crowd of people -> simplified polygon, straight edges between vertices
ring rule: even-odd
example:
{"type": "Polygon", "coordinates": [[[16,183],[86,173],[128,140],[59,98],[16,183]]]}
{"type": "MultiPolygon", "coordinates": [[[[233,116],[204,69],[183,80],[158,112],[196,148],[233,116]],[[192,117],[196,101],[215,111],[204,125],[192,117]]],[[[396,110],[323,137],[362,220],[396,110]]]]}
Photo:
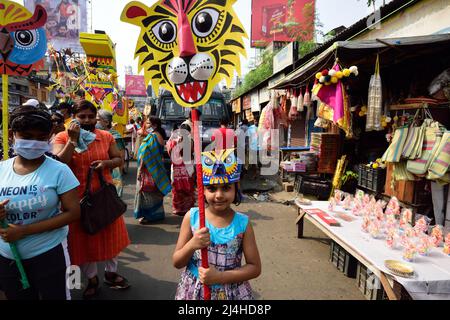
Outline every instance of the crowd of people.
{"type": "MultiPolygon", "coordinates": [[[[86,231],[81,222],[83,218],[79,203],[88,192],[100,192],[104,183],[114,184],[119,198],[123,192],[123,182],[125,151],[130,145],[130,155],[137,163],[136,189],[133,213],[139,224],[146,225],[164,219],[164,197],[172,193],[172,214],[184,217],[172,264],[177,268],[184,268],[175,299],[204,299],[203,284],[210,285],[213,299],[253,299],[253,294],[248,281],[258,276],[262,270],[253,230],[247,216],[232,209],[231,205],[241,203],[240,184],[241,168],[235,156],[210,164],[214,169],[203,167],[202,171],[206,209],[206,228],[199,229],[199,211],[196,205],[196,170],[193,160],[194,150],[192,137],[193,123],[188,119],[168,137],[159,118],[150,116],[130,120],[125,133],[129,140],[114,129],[113,114],[83,99],[74,105],[63,102],[52,112],[34,98],[14,110],[10,117],[9,128],[11,133],[9,159],[0,163],[0,220],[7,222],[0,227],[0,288],[8,299],[71,299],[66,283],[66,271],[69,266],[79,266],[87,281],[83,294],[83,299],[91,299],[99,294],[100,282],[97,263],[105,262],[103,282],[113,289],[128,289],[130,285],[126,277],[118,273],[118,256],[131,242],[124,220],[123,214],[94,234],[86,231]],[[11,244],[17,245],[31,288],[23,291],[11,244]],[[211,268],[201,268],[199,249],[208,248],[211,268]],[[232,174],[224,168],[229,164],[236,165],[236,172],[232,174]],[[171,159],[170,173],[164,165],[164,157],[171,159]],[[245,257],[245,265],[241,267],[242,253],[245,257]],[[94,170],[99,174],[89,174],[94,170]]],[[[213,151],[218,159],[228,150],[236,148],[238,133],[230,128],[224,119],[212,138],[216,145],[213,151]]],[[[243,122],[239,129],[245,131],[256,130],[254,123],[243,122]]],[[[257,148],[251,138],[247,143],[248,148],[257,148]]]]}

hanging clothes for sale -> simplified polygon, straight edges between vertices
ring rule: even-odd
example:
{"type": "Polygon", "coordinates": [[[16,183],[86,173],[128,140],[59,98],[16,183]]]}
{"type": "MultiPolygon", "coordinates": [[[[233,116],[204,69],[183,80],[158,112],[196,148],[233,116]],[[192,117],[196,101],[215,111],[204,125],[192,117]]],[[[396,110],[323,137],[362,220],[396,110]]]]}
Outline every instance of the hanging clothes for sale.
{"type": "Polygon", "coordinates": [[[272,108],[274,108],[275,109],[279,107],[278,93],[277,95],[276,91],[272,91],[271,94],[271,102],[272,108]]]}
{"type": "Polygon", "coordinates": [[[309,83],[306,87],[306,91],[305,92],[303,105],[307,108],[306,119],[307,123],[313,116],[313,114],[312,105],[311,96],[309,88],[309,83]]]}
{"type": "Polygon", "coordinates": [[[264,149],[271,150],[271,138],[272,130],[275,129],[275,114],[273,106],[271,100],[263,110],[260,117],[258,129],[258,133],[260,133],[262,137],[261,148],[264,149]]]}
{"type": "Polygon", "coordinates": [[[303,99],[303,103],[304,107],[309,108],[311,105],[311,97],[309,89],[309,85],[307,85],[306,88],[305,93],[303,99]]]}
{"type": "Polygon", "coordinates": [[[291,96],[290,100],[291,98],[291,107],[294,106],[296,107],[297,106],[298,96],[298,92],[297,94],[296,89],[290,89],[291,96]]]}
{"type": "Polygon", "coordinates": [[[287,107],[287,100],[286,95],[282,95],[281,97],[280,108],[274,110],[275,119],[276,121],[275,125],[280,124],[278,125],[282,125],[285,128],[287,128],[289,124],[288,122],[289,122],[288,118],[289,110],[287,107]]]}
{"type": "Polygon", "coordinates": [[[303,112],[304,110],[304,98],[302,90],[302,88],[299,89],[299,94],[297,104],[297,111],[299,112],[303,112]]]}
{"type": "Polygon", "coordinates": [[[288,117],[289,121],[295,121],[299,116],[297,108],[297,105],[292,104],[292,100],[289,100],[291,104],[290,106],[289,113],[288,117]]]}
{"type": "Polygon", "coordinates": [[[308,144],[309,146],[311,128],[313,125],[310,120],[314,117],[314,113],[313,106],[311,99],[311,96],[309,88],[309,84],[307,84],[304,97],[304,105],[307,109],[305,117],[305,124],[306,140],[306,144],[308,144]]]}
{"type": "Polygon", "coordinates": [[[438,147],[437,147],[436,151],[433,155],[428,170],[427,179],[432,180],[436,180],[443,183],[450,183],[448,171],[450,166],[450,131],[444,132],[438,147]]]}
{"type": "Polygon", "coordinates": [[[373,131],[371,130],[379,131],[384,130],[381,123],[382,109],[382,85],[380,73],[379,56],[378,54],[377,56],[375,68],[375,73],[372,75],[369,86],[366,127],[366,131],[373,131]]]}
{"type": "MultiPolygon", "coordinates": [[[[353,135],[351,125],[351,115],[347,93],[341,79],[338,79],[337,82],[329,85],[322,84],[318,82],[313,89],[313,94],[316,95],[320,102],[318,110],[318,116],[326,120],[333,122],[346,133],[346,138],[351,138],[353,135]]],[[[340,65],[336,63],[332,70],[337,72],[341,71],[340,65]]]]}

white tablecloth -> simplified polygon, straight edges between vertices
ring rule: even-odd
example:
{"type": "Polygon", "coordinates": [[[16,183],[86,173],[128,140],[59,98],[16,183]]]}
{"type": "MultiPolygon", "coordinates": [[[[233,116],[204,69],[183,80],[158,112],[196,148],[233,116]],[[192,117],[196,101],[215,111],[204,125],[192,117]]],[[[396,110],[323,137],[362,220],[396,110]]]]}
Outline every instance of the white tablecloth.
{"type": "Polygon", "coordinates": [[[346,211],[341,207],[337,206],[335,212],[344,212],[356,219],[350,222],[344,221],[328,210],[328,201],[313,201],[311,205],[301,205],[301,209],[308,209],[317,208],[326,212],[337,220],[342,226],[332,227],[328,225],[315,215],[309,215],[332,233],[357,252],[375,267],[387,274],[389,274],[406,289],[413,299],[446,299],[450,300],[450,256],[444,254],[442,247],[432,249],[428,256],[416,256],[414,262],[406,262],[412,265],[415,271],[415,277],[410,279],[396,276],[389,272],[384,263],[385,260],[393,260],[404,261],[402,257],[403,250],[401,248],[395,249],[388,248],[384,239],[375,239],[361,230],[362,218],[353,216],[350,211],[346,211]]]}

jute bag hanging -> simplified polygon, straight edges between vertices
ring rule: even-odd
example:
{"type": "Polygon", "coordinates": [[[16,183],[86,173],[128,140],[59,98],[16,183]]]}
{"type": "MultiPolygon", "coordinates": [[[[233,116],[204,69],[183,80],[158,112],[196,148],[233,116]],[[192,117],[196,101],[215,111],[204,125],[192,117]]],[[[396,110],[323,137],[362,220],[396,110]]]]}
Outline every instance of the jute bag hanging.
{"type": "Polygon", "coordinates": [[[382,84],[380,75],[379,54],[377,56],[374,75],[372,75],[369,86],[367,114],[366,131],[370,131],[374,130],[379,131],[384,130],[381,124],[382,108],[382,84]]]}
{"type": "Polygon", "coordinates": [[[298,95],[296,91],[296,89],[290,89],[291,95],[291,106],[293,106],[297,107],[298,95]]]}
{"type": "Polygon", "coordinates": [[[421,138],[420,145],[422,145],[423,139],[423,135],[421,135],[422,127],[417,125],[418,116],[420,111],[418,109],[414,117],[408,130],[408,134],[406,139],[405,142],[402,153],[402,158],[409,159],[415,159],[419,156],[416,156],[416,146],[421,138]]]}
{"type": "Polygon", "coordinates": [[[406,169],[406,162],[402,161],[394,164],[393,173],[393,180],[396,181],[411,181],[416,180],[416,177],[406,169]]]}
{"type": "Polygon", "coordinates": [[[407,170],[414,174],[419,175],[423,175],[427,172],[432,159],[439,147],[441,141],[442,135],[440,128],[439,123],[430,119],[426,119],[424,122],[426,123],[425,135],[423,141],[422,149],[422,153],[421,157],[414,160],[408,160],[407,165],[407,170]]]}
{"type": "Polygon", "coordinates": [[[393,136],[392,141],[390,145],[382,157],[382,160],[386,162],[395,163],[400,161],[402,152],[408,133],[408,128],[406,125],[405,127],[401,127],[396,129],[393,136]]]}
{"type": "Polygon", "coordinates": [[[443,178],[446,174],[450,166],[450,130],[443,133],[442,138],[438,147],[435,154],[434,154],[429,166],[428,171],[427,179],[432,180],[438,180],[443,178]]]}
{"type": "Polygon", "coordinates": [[[423,142],[427,125],[425,121],[424,121],[417,132],[417,138],[414,144],[413,150],[411,152],[409,159],[413,160],[421,157],[422,155],[422,150],[423,142]]]}

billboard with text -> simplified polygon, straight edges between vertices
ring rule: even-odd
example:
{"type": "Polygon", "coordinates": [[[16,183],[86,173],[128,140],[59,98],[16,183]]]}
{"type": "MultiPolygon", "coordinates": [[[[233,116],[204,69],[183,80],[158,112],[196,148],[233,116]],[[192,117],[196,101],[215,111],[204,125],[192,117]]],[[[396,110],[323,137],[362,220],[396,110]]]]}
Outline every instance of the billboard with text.
{"type": "Polygon", "coordinates": [[[126,95],[129,96],[142,96],[146,97],[147,95],[147,88],[145,84],[144,76],[138,75],[126,75],[125,77],[126,91],[126,95]]]}
{"type": "Polygon", "coordinates": [[[314,35],[315,0],[252,0],[251,43],[251,47],[265,47],[273,41],[277,41],[286,42],[312,40],[314,35]]]}

